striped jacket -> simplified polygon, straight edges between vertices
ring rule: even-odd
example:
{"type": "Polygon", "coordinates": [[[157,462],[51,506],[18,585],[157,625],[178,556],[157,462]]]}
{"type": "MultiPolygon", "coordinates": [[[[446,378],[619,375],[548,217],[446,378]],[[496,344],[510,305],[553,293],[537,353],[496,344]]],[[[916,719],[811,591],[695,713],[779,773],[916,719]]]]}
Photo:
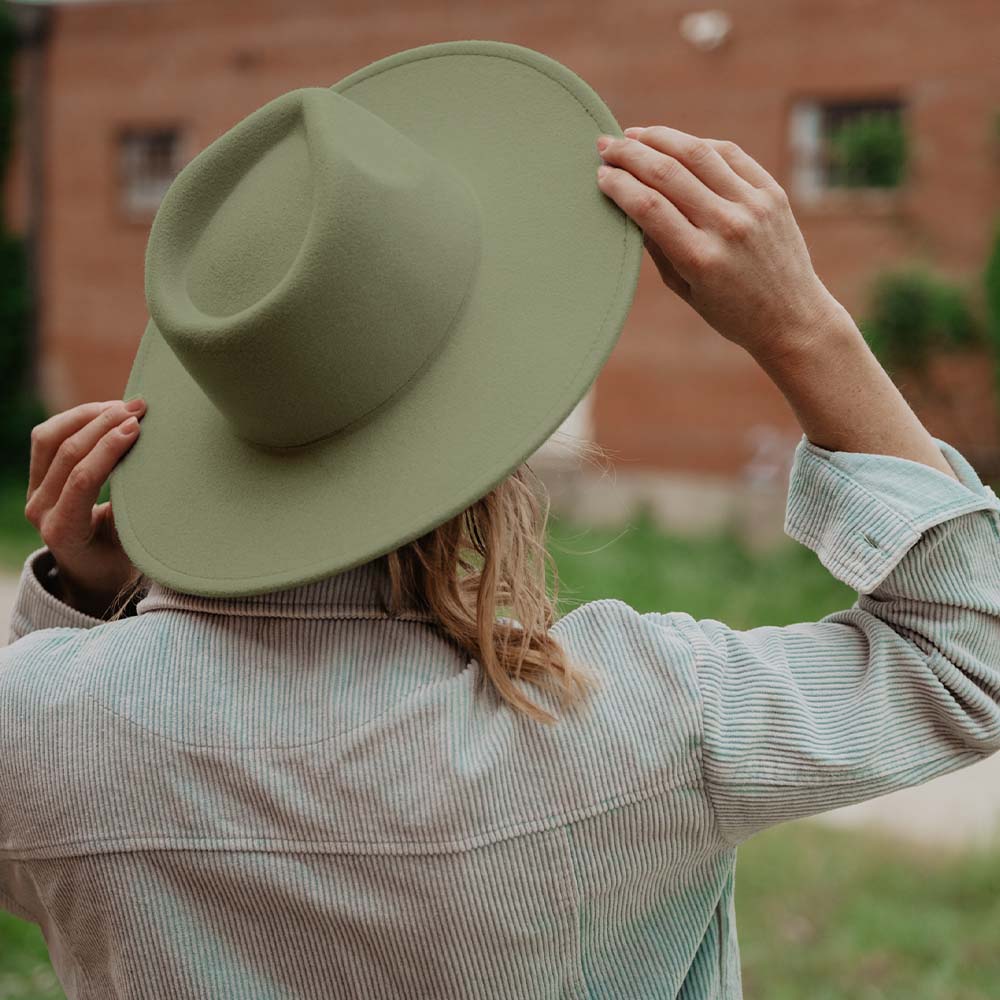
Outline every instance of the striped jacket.
{"type": "MultiPolygon", "coordinates": [[[[8,646],[0,650],[0,904],[44,930],[56,972],[69,998],[523,998],[739,998],[742,992],[733,899],[736,847],[763,828],[914,785],[978,761],[1000,749],[1000,502],[955,447],[936,441],[962,482],[924,465],[891,456],[825,451],[803,437],[795,450],[784,529],[859,595],[853,605],[817,621],[742,630],[680,612],[640,613],[616,598],[585,603],[561,617],[554,631],[572,653],[600,669],[602,689],[550,729],[516,714],[475,682],[481,670],[414,609],[393,620],[380,607],[386,581],[381,559],[294,589],[235,599],[194,597],[154,585],[132,617],[104,623],[65,606],[45,588],[52,553],[40,547],[24,562],[8,646]]],[[[528,695],[559,714],[550,696],[531,688],[528,695]]]]}

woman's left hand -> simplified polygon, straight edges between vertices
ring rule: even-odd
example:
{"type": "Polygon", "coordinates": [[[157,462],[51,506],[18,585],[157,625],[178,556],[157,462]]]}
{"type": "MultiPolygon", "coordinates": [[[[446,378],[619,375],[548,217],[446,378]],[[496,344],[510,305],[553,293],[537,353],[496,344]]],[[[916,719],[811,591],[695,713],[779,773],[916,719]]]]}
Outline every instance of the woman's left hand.
{"type": "Polygon", "coordinates": [[[78,610],[103,619],[117,594],[136,572],[115,531],[110,501],[97,505],[98,494],[117,463],[140,434],[138,420],[146,411],[143,400],[85,403],[56,414],[33,428],[31,435],[31,457],[25,514],[53,555],[57,566],[61,598],[78,610]]]}

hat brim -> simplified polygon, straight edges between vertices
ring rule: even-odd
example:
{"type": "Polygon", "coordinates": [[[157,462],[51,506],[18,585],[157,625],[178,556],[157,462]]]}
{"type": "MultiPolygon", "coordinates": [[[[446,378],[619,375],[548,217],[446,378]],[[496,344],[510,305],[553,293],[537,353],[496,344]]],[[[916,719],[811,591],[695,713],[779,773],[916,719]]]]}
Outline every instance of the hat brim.
{"type": "Polygon", "coordinates": [[[482,255],[475,281],[453,333],[417,378],[363,424],[303,447],[279,450],[260,449],[238,437],[177,359],[151,320],[142,337],[123,398],[143,395],[148,405],[138,440],[111,474],[111,498],[117,532],[128,556],[146,575],[169,588],[205,596],[251,595],[307,583],[366,562],[431,530],[481,498],[537,450],[583,398],[616,343],[635,293],[642,253],[642,231],[596,185],[596,135],[622,131],[600,96],[566,67],[534,50],[507,43],[468,41],[433,44],[400,52],[358,70],[331,87],[377,114],[459,171],[476,191],[482,214],[482,255]]]}

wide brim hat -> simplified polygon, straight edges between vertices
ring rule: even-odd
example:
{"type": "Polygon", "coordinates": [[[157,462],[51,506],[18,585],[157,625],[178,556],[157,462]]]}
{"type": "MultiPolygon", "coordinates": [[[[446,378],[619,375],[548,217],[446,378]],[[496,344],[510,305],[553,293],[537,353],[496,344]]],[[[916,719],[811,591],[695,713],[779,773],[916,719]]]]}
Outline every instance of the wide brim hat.
{"type": "Polygon", "coordinates": [[[469,507],[535,453],[584,397],[615,345],[636,291],[643,233],[596,185],[598,134],[623,134],[611,111],[593,89],[571,70],[536,50],[496,41],[458,41],[421,46],[377,60],[329,87],[308,87],[282,94],[248,116],[196,155],[172,181],[153,220],[146,252],[145,294],[150,313],[123,397],[147,400],[140,436],[110,476],[111,501],[120,542],[137,568],[166,587],[204,596],[252,595],[302,584],[351,568],[415,539],[469,507]]]}

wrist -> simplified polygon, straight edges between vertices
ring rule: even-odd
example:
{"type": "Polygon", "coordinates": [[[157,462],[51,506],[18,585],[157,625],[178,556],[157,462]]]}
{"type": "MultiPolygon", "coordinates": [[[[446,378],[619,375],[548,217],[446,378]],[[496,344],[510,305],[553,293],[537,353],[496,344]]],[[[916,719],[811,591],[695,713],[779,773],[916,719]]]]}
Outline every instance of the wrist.
{"type": "Polygon", "coordinates": [[[802,365],[815,363],[817,358],[825,356],[834,361],[840,352],[865,343],[860,330],[848,311],[839,302],[831,298],[831,304],[812,322],[800,325],[767,344],[747,349],[752,357],[768,374],[777,375],[796,370],[802,365]]]}

